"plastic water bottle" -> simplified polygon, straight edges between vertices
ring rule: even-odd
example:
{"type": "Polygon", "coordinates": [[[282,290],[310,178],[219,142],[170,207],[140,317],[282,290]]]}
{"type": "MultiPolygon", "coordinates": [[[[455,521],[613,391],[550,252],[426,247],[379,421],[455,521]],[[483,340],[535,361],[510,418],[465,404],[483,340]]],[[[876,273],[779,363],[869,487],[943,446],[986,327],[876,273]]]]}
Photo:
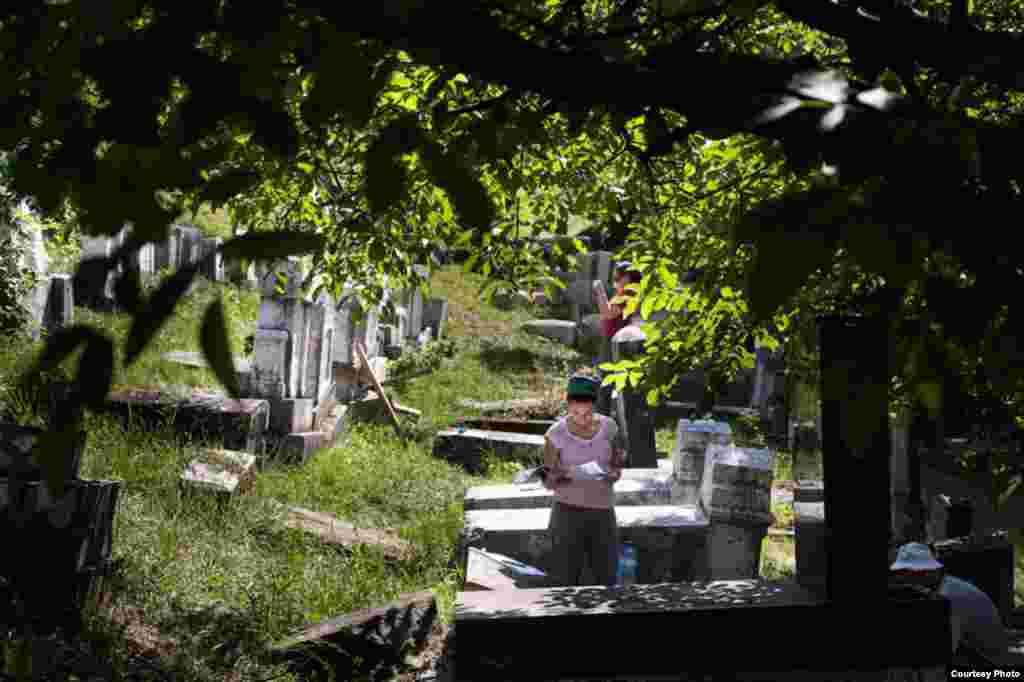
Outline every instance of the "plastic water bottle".
{"type": "Polygon", "coordinates": [[[636,583],[638,563],[636,555],[635,547],[629,544],[623,544],[618,564],[617,577],[617,585],[622,586],[631,585],[636,583]]]}

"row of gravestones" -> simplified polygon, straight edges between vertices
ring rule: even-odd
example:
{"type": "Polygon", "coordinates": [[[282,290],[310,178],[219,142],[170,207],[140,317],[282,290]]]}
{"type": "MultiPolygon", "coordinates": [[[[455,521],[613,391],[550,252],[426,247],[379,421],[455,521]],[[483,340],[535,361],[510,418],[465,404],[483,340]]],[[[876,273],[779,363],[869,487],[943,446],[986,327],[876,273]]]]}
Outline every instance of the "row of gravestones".
{"type": "MultiPolygon", "coordinates": [[[[224,241],[219,238],[207,238],[198,228],[185,225],[173,225],[166,240],[144,244],[128,261],[109,274],[102,291],[98,293],[98,300],[89,300],[93,296],[79,296],[80,301],[85,304],[110,305],[114,302],[114,288],[118,277],[132,268],[142,281],[168,269],[175,271],[188,265],[200,264],[199,273],[209,280],[219,282],[226,281],[225,263],[218,249],[224,241]]],[[[130,233],[130,228],[126,227],[115,236],[82,236],[80,242],[81,260],[96,258],[109,258],[124,244],[130,233]]]]}
{"type": "MultiPolygon", "coordinates": [[[[609,287],[617,263],[613,259],[613,254],[603,251],[593,251],[577,255],[576,268],[572,273],[554,269],[554,274],[566,287],[557,291],[553,303],[569,305],[569,320],[533,320],[524,325],[525,330],[574,346],[590,347],[598,364],[612,359],[611,344],[603,339],[602,325],[593,296],[595,281],[609,287]]],[[[753,408],[761,414],[762,426],[767,432],[782,436],[786,431],[784,364],[781,353],[758,347],[755,352],[755,368],[742,370],[715,404],[722,407],[753,408]]],[[[696,370],[681,377],[667,399],[672,402],[697,405],[703,397],[706,381],[704,372],[696,370]]],[[[662,311],[651,316],[650,320],[634,319],[634,323],[653,322],[664,318],[666,313],[662,311]]]]}
{"type": "MultiPolygon", "coordinates": [[[[351,368],[359,365],[357,345],[361,343],[372,366],[384,361],[382,354],[386,346],[421,345],[434,338],[442,338],[447,314],[447,301],[440,299],[425,300],[419,287],[412,287],[393,297],[393,324],[382,324],[387,300],[369,308],[358,321],[355,315],[356,303],[349,288],[339,302],[324,292],[311,301],[301,293],[302,267],[295,258],[270,267],[260,280],[262,298],[253,344],[253,357],[248,375],[242,381],[248,396],[268,399],[271,404],[270,422],[282,430],[294,433],[312,430],[328,404],[338,400],[347,401],[355,398],[359,382],[340,384],[336,379],[336,367],[351,368]],[[283,291],[277,286],[282,279],[283,291]]],[[[416,268],[421,278],[427,277],[426,268],[416,268]]]]}

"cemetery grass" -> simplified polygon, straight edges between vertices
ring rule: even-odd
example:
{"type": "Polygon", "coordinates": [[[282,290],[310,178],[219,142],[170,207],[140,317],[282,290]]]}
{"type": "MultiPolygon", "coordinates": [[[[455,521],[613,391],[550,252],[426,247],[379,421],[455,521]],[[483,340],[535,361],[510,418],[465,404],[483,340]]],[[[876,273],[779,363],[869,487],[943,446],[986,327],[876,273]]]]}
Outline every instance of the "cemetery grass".
{"type": "MultiPolygon", "coordinates": [[[[115,525],[114,564],[104,608],[90,616],[86,637],[95,656],[126,672],[146,656],[173,678],[187,681],[268,679],[283,671],[266,663],[264,649],[304,624],[387,603],[402,593],[431,589],[437,596],[442,623],[451,619],[458,576],[448,566],[462,523],[462,502],[466,486],[509,481],[519,466],[491,459],[485,476],[475,477],[431,456],[432,433],[474,412],[458,407],[459,398],[482,400],[547,396],[557,410],[566,375],[581,363],[575,352],[516,331],[535,311],[499,311],[478,301],[476,279],[449,267],[435,277],[432,294],[450,299],[449,334],[458,350],[430,374],[388,387],[396,401],[423,411],[409,441],[400,441],[388,426],[350,424],[338,447],[320,452],[303,466],[269,466],[258,476],[253,494],[236,498],[223,509],[205,497],[180,498],[177,477],[203,443],[169,430],[147,430],[91,414],[81,477],[125,481],[115,525]],[[285,526],[279,504],[332,513],[358,527],[393,527],[412,547],[410,558],[389,563],[379,549],[369,546],[342,551],[285,526]],[[518,358],[519,365],[501,364],[506,358],[518,358]]],[[[217,388],[212,374],[162,361],[160,354],[174,350],[199,350],[197,329],[207,304],[219,295],[224,301],[233,353],[239,354],[258,312],[258,295],[204,282],[178,309],[141,358],[129,368],[117,367],[115,382],[120,385],[182,384],[217,388]]],[[[127,318],[78,310],[79,319],[122,341],[128,329],[127,318]]],[[[36,348],[7,343],[0,355],[0,371],[9,382],[36,348]]],[[[42,423],[30,397],[8,392],[3,397],[9,416],[23,423],[42,423]]],[[[78,358],[71,358],[66,369],[73,370],[78,358]]]]}

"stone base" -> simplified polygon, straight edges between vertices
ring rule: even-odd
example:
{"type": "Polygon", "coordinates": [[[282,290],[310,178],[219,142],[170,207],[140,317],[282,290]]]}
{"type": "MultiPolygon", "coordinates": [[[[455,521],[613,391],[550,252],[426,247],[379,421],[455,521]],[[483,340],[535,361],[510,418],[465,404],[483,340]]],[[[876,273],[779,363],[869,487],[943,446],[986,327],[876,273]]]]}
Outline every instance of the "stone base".
{"type": "Polygon", "coordinates": [[[887,680],[885,672],[900,667],[945,671],[950,633],[948,602],[940,597],[900,600],[882,598],[876,603],[840,607],[826,602],[791,581],[749,581],[640,585],[623,588],[593,587],[464,592],[458,594],[455,621],[459,640],[455,655],[455,680],[542,680],[611,679],[676,680],[701,679],[701,674],[754,670],[734,677],[745,680],[887,680]],[[793,632],[800,632],[799,653],[793,653],[793,632]],[[566,645],[565,632],[571,632],[577,646],[566,645]],[[723,643],[743,641],[735,651],[723,643]],[[848,671],[834,678],[822,671],[848,671]]]}
{"type": "Polygon", "coordinates": [[[708,571],[706,575],[715,580],[736,580],[755,579],[760,577],[761,551],[770,521],[763,524],[749,524],[729,522],[712,513],[707,545],[708,571]]]}
{"type": "Polygon", "coordinates": [[[313,454],[330,444],[326,433],[318,431],[297,433],[290,433],[282,439],[279,449],[279,457],[284,461],[293,463],[304,464],[311,458],[313,454]]]}
{"type": "Polygon", "coordinates": [[[827,570],[827,557],[825,544],[826,534],[824,502],[797,502],[793,504],[794,518],[796,565],[796,578],[800,584],[806,588],[821,591],[825,590],[827,570]]]}
{"type": "Polygon", "coordinates": [[[276,399],[270,401],[270,429],[280,434],[300,433],[312,430],[314,423],[314,402],[312,398],[295,398],[291,399],[276,399]]]}
{"type": "Polygon", "coordinates": [[[479,472],[483,470],[483,457],[485,452],[492,451],[499,458],[540,464],[543,458],[544,438],[537,435],[467,429],[461,432],[457,429],[447,429],[436,433],[433,450],[434,455],[464,467],[471,472],[479,472]]]}
{"type": "MultiPolygon", "coordinates": [[[[549,508],[554,501],[554,493],[538,483],[522,485],[494,485],[473,487],[468,489],[465,496],[464,507],[466,511],[505,509],[526,509],[549,508]]],[[[656,469],[639,470],[648,473],[644,476],[624,477],[614,485],[615,501],[616,506],[659,506],[669,504],[669,497],[671,476],[656,469]]]]}
{"type": "MultiPolygon", "coordinates": [[[[647,583],[693,580],[705,571],[705,543],[709,522],[697,507],[645,506],[624,506],[616,509],[621,541],[635,545],[638,555],[638,582],[647,583]]],[[[544,571],[550,571],[551,539],[548,530],[551,508],[471,511],[465,514],[466,535],[473,538],[470,545],[509,556],[544,571]]]]}

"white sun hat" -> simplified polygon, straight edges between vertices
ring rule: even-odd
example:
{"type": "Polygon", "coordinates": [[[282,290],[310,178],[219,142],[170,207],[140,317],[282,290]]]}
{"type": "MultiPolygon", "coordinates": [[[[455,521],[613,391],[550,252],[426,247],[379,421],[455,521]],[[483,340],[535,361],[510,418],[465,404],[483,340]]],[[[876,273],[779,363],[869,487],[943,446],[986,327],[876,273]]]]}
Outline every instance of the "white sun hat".
{"type": "Polygon", "coordinates": [[[895,562],[890,566],[890,570],[905,570],[928,571],[941,569],[944,565],[935,559],[929,547],[922,543],[907,543],[899,548],[895,562]]]}

